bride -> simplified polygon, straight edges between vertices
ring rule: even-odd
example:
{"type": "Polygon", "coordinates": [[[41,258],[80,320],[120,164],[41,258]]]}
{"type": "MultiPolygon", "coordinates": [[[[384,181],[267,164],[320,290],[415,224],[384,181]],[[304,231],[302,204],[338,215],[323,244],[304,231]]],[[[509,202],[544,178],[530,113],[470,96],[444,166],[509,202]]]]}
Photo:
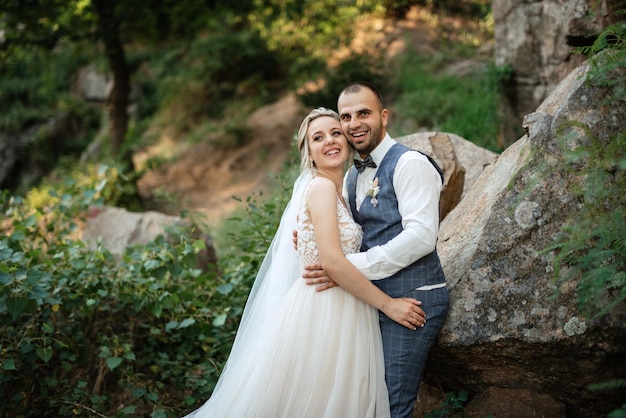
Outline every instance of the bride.
{"type": "Polygon", "coordinates": [[[308,114],[301,124],[298,144],[302,159],[302,172],[295,183],[292,198],[284,212],[278,229],[253,285],[231,353],[211,398],[202,406],[190,414],[189,418],[259,417],[276,418],[308,417],[312,418],[331,417],[389,417],[389,403],[384,378],[383,352],[376,308],[380,310],[395,321],[411,329],[416,328],[409,322],[417,313],[417,300],[389,297],[370,282],[347,260],[344,254],[359,251],[362,237],[361,228],[353,219],[342,197],[343,177],[347,162],[353,153],[341,128],[337,112],[319,107],[308,114]],[[320,293],[300,279],[304,265],[319,263],[339,286],[320,293]],[[292,232],[295,228],[298,232],[298,253],[293,250],[292,232]]]}

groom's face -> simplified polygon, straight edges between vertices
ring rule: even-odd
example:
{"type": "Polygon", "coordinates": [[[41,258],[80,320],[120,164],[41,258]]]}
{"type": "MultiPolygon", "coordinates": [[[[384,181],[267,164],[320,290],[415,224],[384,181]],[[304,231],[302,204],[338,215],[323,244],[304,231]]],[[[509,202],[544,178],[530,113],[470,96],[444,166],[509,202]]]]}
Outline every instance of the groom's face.
{"type": "Polygon", "coordinates": [[[373,92],[363,86],[358,92],[352,93],[342,93],[338,100],[338,109],[340,117],[342,129],[349,141],[362,158],[371,153],[382,140],[386,133],[386,128],[388,117],[388,113],[387,109],[383,109],[377,97],[373,92]]]}

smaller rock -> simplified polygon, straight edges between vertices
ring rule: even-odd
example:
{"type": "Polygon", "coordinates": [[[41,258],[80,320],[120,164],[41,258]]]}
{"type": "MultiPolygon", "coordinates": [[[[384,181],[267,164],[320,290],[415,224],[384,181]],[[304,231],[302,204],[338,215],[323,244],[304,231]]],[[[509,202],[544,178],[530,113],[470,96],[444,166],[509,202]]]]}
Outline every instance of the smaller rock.
{"type": "MultiPolygon", "coordinates": [[[[96,249],[100,240],[103,246],[115,256],[121,256],[129,245],[146,244],[162,234],[166,234],[172,228],[182,228],[192,226],[188,220],[175,216],[171,216],[152,211],[141,213],[131,212],[121,208],[106,206],[90,207],[86,225],[82,233],[82,239],[90,250],[96,249]]],[[[217,256],[210,237],[200,232],[200,228],[192,228],[194,234],[193,238],[204,239],[206,249],[198,254],[199,267],[208,268],[217,262],[217,256]]]]}

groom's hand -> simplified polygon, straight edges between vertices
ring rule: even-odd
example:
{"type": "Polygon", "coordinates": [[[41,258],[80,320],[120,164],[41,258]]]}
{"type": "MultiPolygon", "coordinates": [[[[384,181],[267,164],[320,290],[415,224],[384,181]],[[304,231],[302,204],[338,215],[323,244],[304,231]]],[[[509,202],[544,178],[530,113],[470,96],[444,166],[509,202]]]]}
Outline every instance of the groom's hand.
{"type": "Polygon", "coordinates": [[[320,264],[315,264],[313,265],[308,265],[304,267],[305,270],[302,277],[305,281],[307,285],[319,285],[315,290],[319,292],[338,286],[325,272],[320,264]]]}

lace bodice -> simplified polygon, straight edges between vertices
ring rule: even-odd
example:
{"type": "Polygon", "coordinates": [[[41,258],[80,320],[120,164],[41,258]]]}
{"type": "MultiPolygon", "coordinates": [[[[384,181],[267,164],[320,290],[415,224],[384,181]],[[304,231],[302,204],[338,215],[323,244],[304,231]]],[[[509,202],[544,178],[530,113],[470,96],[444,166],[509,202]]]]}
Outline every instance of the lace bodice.
{"type": "MultiPolygon", "coordinates": [[[[297,236],[298,256],[302,266],[320,263],[319,254],[315,238],[314,228],[310,218],[305,198],[299,211],[297,227],[297,236]]],[[[360,225],[354,221],[348,210],[338,196],[337,201],[337,211],[338,223],[340,235],[341,247],[344,254],[359,252],[363,235],[360,225]]]]}

